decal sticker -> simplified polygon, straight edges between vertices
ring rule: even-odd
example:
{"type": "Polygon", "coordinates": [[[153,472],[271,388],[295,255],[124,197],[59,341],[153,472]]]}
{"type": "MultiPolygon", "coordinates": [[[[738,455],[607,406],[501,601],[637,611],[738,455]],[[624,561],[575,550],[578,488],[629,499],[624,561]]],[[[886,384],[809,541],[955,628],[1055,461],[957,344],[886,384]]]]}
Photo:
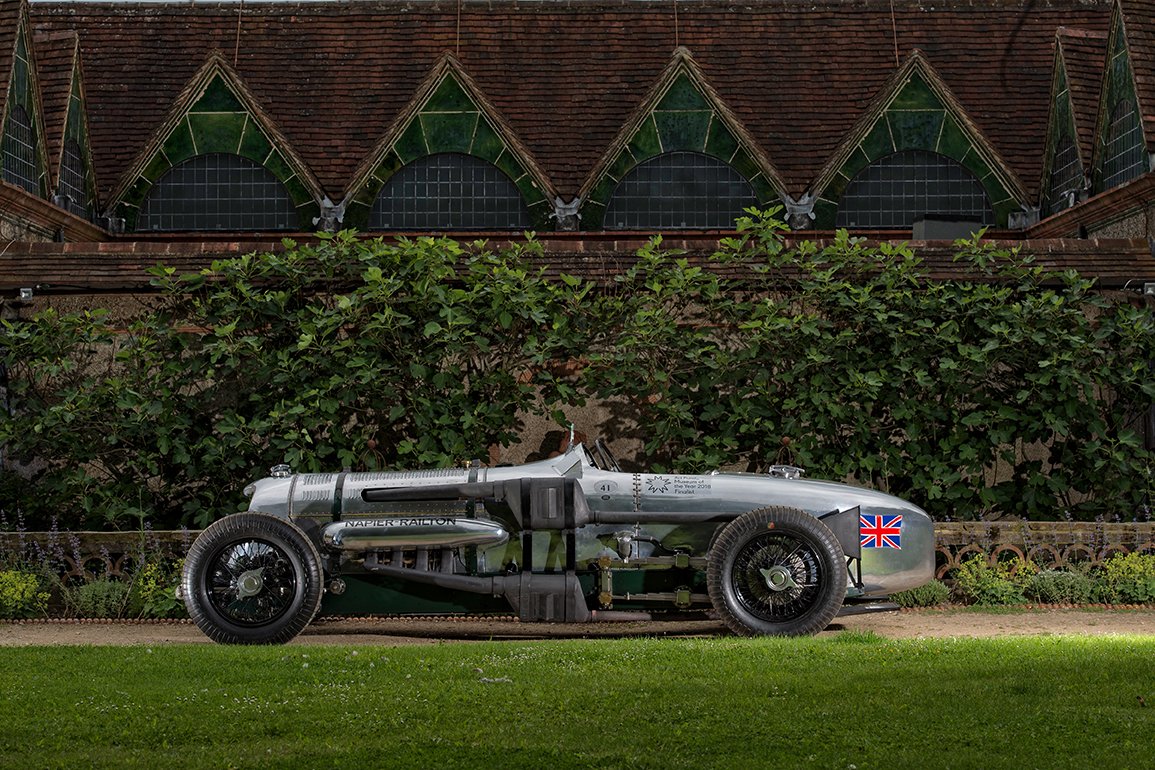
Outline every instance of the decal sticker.
{"type": "Polygon", "coordinates": [[[676,476],[670,477],[658,475],[650,477],[646,480],[646,489],[649,493],[658,495],[669,494],[680,496],[692,496],[704,493],[708,493],[711,489],[711,482],[706,478],[695,476],[676,476]]]}
{"type": "Polygon", "coordinates": [[[862,548],[889,548],[901,550],[901,535],[902,515],[860,515],[860,544],[862,548]]]}
{"type": "Polygon", "coordinates": [[[610,480],[597,483],[595,487],[596,491],[605,494],[616,492],[618,488],[617,482],[610,480]]]}
{"type": "Polygon", "coordinates": [[[397,517],[384,519],[348,519],[341,523],[347,528],[398,527],[418,527],[441,526],[451,526],[456,524],[456,519],[449,517],[397,517]]]}
{"type": "Polygon", "coordinates": [[[653,476],[647,480],[646,484],[648,492],[655,494],[664,494],[669,490],[670,484],[670,479],[662,476],[653,476]]]}

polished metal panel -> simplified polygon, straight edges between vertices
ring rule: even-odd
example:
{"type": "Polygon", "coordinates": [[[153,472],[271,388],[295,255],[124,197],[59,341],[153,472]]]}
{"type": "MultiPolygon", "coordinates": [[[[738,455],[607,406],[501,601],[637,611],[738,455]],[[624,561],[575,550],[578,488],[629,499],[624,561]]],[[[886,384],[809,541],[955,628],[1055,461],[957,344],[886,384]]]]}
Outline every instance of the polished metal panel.
{"type": "Polygon", "coordinates": [[[370,550],[431,547],[454,548],[469,546],[496,546],[508,542],[509,534],[501,525],[491,521],[443,516],[401,516],[397,517],[360,518],[334,522],[325,526],[322,531],[322,542],[327,547],[345,550],[370,550]]]}

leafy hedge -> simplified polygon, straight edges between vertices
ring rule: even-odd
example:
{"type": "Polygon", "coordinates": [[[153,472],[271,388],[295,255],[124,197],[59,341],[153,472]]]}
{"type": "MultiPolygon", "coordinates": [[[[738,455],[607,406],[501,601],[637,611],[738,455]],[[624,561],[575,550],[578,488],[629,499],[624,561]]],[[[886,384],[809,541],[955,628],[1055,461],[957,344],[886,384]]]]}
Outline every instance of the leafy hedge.
{"type": "Polygon", "coordinates": [[[306,470],[454,464],[516,441],[524,413],[546,414],[588,399],[617,399],[645,429],[646,450],[658,467],[693,472],[724,466],[761,470],[786,454],[816,477],[847,478],[907,497],[936,515],[967,519],[995,511],[1037,518],[1132,513],[1148,501],[1151,461],[1137,427],[1155,392],[1147,363],[1155,359],[1152,311],[1138,299],[1110,299],[1074,273],[1050,274],[1014,254],[974,243],[961,243],[956,262],[975,280],[936,282],[915,252],[903,245],[870,246],[842,232],[831,243],[784,246],[781,223],[754,211],[706,266],[652,242],[607,286],[568,276],[553,281],[531,265],[540,248],[532,239],[502,251],[442,239],[360,240],[348,232],[276,253],[219,261],[202,274],[184,277],[158,267],[156,307],[126,326],[99,312],[72,315],[46,311],[27,321],[5,322],[0,357],[9,369],[12,414],[0,421],[0,443],[26,467],[0,478],[0,501],[18,501],[31,527],[58,515],[66,527],[123,524],[143,515],[161,527],[204,523],[237,507],[242,486],[278,461],[306,470]]]}

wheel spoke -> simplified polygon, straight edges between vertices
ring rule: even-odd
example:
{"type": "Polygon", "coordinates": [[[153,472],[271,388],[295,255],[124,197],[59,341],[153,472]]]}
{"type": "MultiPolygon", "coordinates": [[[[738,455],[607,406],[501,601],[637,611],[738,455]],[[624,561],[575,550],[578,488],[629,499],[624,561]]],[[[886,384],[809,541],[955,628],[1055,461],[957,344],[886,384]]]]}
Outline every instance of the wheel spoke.
{"type": "Polygon", "coordinates": [[[296,589],[296,579],[294,571],[286,553],[270,542],[252,539],[232,543],[221,549],[213,559],[206,575],[206,587],[209,600],[222,615],[238,625],[257,626],[274,621],[290,609],[296,589]]]}

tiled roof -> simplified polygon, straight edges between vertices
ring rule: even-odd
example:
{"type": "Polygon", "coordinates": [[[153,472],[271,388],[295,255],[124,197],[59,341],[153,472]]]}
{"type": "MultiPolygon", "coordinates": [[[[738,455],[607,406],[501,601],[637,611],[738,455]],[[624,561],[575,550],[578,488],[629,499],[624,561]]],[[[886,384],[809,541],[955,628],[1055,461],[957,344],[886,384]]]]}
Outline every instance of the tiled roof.
{"type": "MultiPolygon", "coordinates": [[[[8,294],[19,287],[40,287],[40,293],[81,292],[137,292],[149,288],[150,277],[145,271],[161,262],[181,273],[195,272],[210,265],[213,260],[247,253],[283,250],[278,241],[142,242],[91,243],[16,243],[0,254],[0,293],[8,294]]],[[[1006,241],[1000,245],[1021,247],[1023,253],[1034,256],[1037,264],[1055,270],[1073,269],[1096,278],[1104,288],[1118,288],[1131,281],[1155,281],[1155,257],[1146,239],[1079,240],[1055,239],[1042,241],[1006,241]]],[[[587,233],[570,235],[558,234],[538,238],[544,253],[534,258],[550,277],[566,273],[605,283],[634,263],[636,252],[648,239],[626,235],[587,233]]],[[[663,240],[662,248],[684,251],[692,264],[708,266],[736,279],[747,274],[741,265],[718,266],[710,260],[719,243],[715,235],[675,234],[663,240]]],[[[957,249],[950,241],[911,242],[932,280],[956,280],[970,277],[954,259],[957,249]]],[[[490,239],[490,246],[501,247],[500,236],[490,239]]]]}
{"type": "Polygon", "coordinates": [[[0,129],[6,116],[6,109],[16,43],[16,36],[23,4],[23,0],[0,0],[0,129]]]}
{"type": "Polygon", "coordinates": [[[146,145],[175,99],[214,48],[236,56],[236,70],[335,200],[342,198],[354,171],[410,102],[416,89],[446,51],[452,51],[527,147],[563,198],[571,198],[667,65],[677,44],[687,47],[709,82],[781,175],[791,195],[804,192],[903,57],[920,48],[975,123],[1020,179],[1035,184],[1042,167],[1055,30],[1064,25],[1104,32],[1112,12],[1108,0],[977,0],[940,6],[908,0],[818,1],[794,4],[748,0],[742,6],[710,0],[678,7],[678,29],[669,3],[617,2],[518,3],[493,0],[458,3],[322,3],[302,5],[35,4],[30,11],[38,33],[75,30],[81,35],[94,162],[101,185],[110,185],[146,145]]]}
{"type": "Polygon", "coordinates": [[[1106,55],[1107,37],[1105,33],[1067,28],[1060,28],[1057,35],[1057,41],[1063,57],[1079,146],[1080,157],[1084,168],[1089,169],[1091,164],[1098,109],[1103,76],[1103,68],[1106,55]]]}
{"type": "Polygon", "coordinates": [[[1123,24],[1135,79],[1140,111],[1143,117],[1144,134],[1149,151],[1155,151],[1155,0],[1121,0],[1120,4],[1123,14],[1123,24]]]}
{"type": "Polygon", "coordinates": [[[38,36],[34,41],[40,86],[46,136],[46,146],[49,168],[50,189],[54,190],[58,179],[60,163],[66,128],[66,123],[76,61],[78,39],[75,33],[68,32],[49,36],[38,36]]]}

